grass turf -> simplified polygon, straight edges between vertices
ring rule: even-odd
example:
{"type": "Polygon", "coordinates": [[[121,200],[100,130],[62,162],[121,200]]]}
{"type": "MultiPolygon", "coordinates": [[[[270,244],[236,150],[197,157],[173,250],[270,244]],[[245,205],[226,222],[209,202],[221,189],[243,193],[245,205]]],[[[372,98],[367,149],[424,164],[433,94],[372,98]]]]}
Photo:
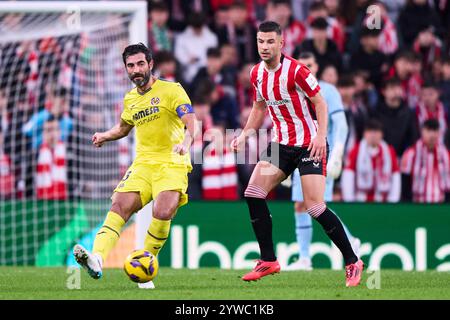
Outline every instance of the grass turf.
{"type": "Polygon", "coordinates": [[[367,279],[375,274],[364,273],[361,285],[355,288],[346,288],[344,284],[344,271],[316,270],[309,272],[283,272],[277,275],[264,278],[258,282],[246,283],[239,279],[245,271],[221,270],[214,268],[204,268],[196,270],[161,268],[160,273],[154,282],[157,288],[153,290],[140,290],[135,283],[129,280],[121,269],[106,269],[102,280],[93,280],[81,269],[80,289],[67,289],[67,283],[75,283],[73,273],[69,274],[65,268],[7,267],[0,267],[0,299],[165,299],[187,300],[194,299],[223,299],[230,300],[251,299],[266,300],[277,299],[450,299],[450,281],[448,281],[448,273],[432,271],[422,272],[407,272],[396,270],[382,270],[380,274],[380,289],[368,289],[367,279]]]}

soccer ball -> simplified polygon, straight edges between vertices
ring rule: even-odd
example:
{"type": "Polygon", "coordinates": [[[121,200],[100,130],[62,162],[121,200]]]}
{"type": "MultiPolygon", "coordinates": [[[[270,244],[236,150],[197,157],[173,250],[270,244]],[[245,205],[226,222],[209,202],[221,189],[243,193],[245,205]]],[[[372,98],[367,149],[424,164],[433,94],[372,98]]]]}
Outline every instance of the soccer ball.
{"type": "Polygon", "coordinates": [[[145,250],[135,250],[129,254],[125,260],[124,265],[124,271],[133,282],[144,283],[152,280],[157,276],[159,266],[158,261],[155,256],[151,253],[145,250]]]}

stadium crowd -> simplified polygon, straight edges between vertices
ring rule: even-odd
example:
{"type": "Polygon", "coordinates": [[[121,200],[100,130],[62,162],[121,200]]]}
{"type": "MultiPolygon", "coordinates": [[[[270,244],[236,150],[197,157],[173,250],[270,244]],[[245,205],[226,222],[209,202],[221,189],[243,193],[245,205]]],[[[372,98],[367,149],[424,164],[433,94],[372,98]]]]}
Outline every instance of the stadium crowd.
{"type": "MultiPolygon", "coordinates": [[[[285,42],[284,53],[295,58],[305,52],[312,52],[319,65],[318,78],[336,86],[341,96],[349,128],[344,159],[343,172],[335,188],[335,201],[408,201],[434,203],[449,201],[450,185],[450,134],[448,129],[450,101],[450,0],[391,0],[387,1],[355,0],[340,1],[336,0],[167,0],[163,1],[149,1],[148,42],[153,51],[154,71],[159,77],[180,82],[188,92],[204,133],[225,133],[225,129],[236,129],[244,127],[252,105],[252,86],[250,80],[250,70],[259,60],[256,44],[256,28],[261,21],[272,20],[282,25],[285,42]]],[[[201,139],[193,144],[202,151],[204,158],[201,164],[194,163],[188,190],[191,199],[222,200],[235,200],[241,197],[252,170],[252,164],[238,164],[228,148],[230,141],[208,141],[201,139]],[[224,149],[216,153],[217,145],[224,149]]],[[[41,134],[34,136],[30,146],[39,151],[35,154],[42,175],[49,171],[49,158],[63,168],[67,165],[61,144],[74,129],[72,118],[77,116],[67,102],[56,100],[64,94],[63,89],[46,90],[60,108],[47,107],[32,115],[24,113],[16,132],[27,136],[35,126],[42,126],[41,134]]],[[[3,197],[10,196],[17,190],[14,173],[10,169],[14,146],[0,149],[0,191],[3,197]]],[[[40,187],[40,196],[51,194],[50,198],[63,199],[67,197],[67,175],[62,168],[58,175],[63,180],[55,184],[51,192],[40,187]]],[[[6,93],[0,88],[1,141],[12,124],[6,124],[6,93]]],[[[289,189],[281,185],[268,196],[273,199],[289,199],[289,189]]],[[[250,150],[259,149],[255,137],[247,143],[250,150]]],[[[268,117],[263,128],[270,130],[271,121],[268,117]]],[[[35,70],[33,60],[29,58],[30,70],[35,70]]],[[[34,181],[39,188],[39,181],[49,182],[50,178],[34,181]]],[[[14,107],[20,108],[20,99],[14,107]]]]}

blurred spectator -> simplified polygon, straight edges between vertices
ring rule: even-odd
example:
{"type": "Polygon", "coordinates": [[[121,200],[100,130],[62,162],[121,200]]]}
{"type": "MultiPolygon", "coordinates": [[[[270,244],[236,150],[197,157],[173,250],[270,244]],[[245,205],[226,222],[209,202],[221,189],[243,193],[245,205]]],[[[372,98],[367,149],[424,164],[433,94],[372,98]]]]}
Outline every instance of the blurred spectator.
{"type": "Polygon", "coordinates": [[[185,30],[176,37],[175,46],[175,56],[182,66],[184,79],[189,84],[200,68],[206,65],[206,53],[208,48],[217,47],[218,44],[217,37],[206,25],[206,17],[201,13],[193,13],[189,18],[189,25],[185,30]]]}
{"type": "Polygon", "coordinates": [[[193,13],[197,12],[201,12],[207,17],[212,17],[213,13],[211,9],[210,0],[160,0],[154,2],[164,2],[168,4],[169,10],[169,25],[170,29],[177,32],[181,32],[187,27],[189,18],[193,13]]]}
{"type": "Polygon", "coordinates": [[[172,47],[173,36],[171,32],[168,28],[169,10],[167,4],[164,2],[154,2],[150,7],[148,27],[149,40],[148,42],[154,53],[162,50],[171,51],[172,47]]]}
{"type": "Polygon", "coordinates": [[[434,28],[433,32],[438,36],[442,36],[443,31],[438,14],[430,5],[427,0],[408,0],[406,6],[402,10],[398,18],[399,29],[404,45],[409,48],[413,45],[414,41],[421,31],[430,26],[434,28]]]}
{"type": "Polygon", "coordinates": [[[177,75],[177,65],[176,60],[172,53],[168,51],[158,51],[154,56],[154,74],[158,77],[166,80],[179,82],[181,79],[182,81],[181,77],[177,75]]]}
{"type": "Polygon", "coordinates": [[[53,200],[63,200],[67,198],[67,162],[66,147],[65,143],[61,140],[61,134],[58,120],[53,117],[49,117],[43,125],[43,141],[39,148],[35,181],[36,185],[36,194],[38,199],[53,200]]]}
{"type": "Polygon", "coordinates": [[[381,16],[382,27],[379,39],[379,50],[383,53],[388,56],[393,54],[397,51],[399,47],[399,43],[398,38],[397,29],[395,24],[390,17],[386,9],[386,4],[381,2],[377,2],[376,4],[380,10],[381,16]]]}
{"type": "Polygon", "coordinates": [[[291,57],[295,49],[295,46],[303,41],[306,35],[306,27],[299,21],[295,20],[292,14],[291,1],[287,0],[270,0],[267,6],[266,11],[266,20],[276,21],[281,27],[283,31],[284,45],[283,52],[287,55],[291,57]]]}
{"type": "Polygon", "coordinates": [[[48,90],[44,109],[33,115],[29,121],[23,125],[22,131],[25,135],[32,138],[32,147],[36,150],[40,147],[43,137],[43,129],[44,123],[52,117],[58,121],[60,129],[60,139],[63,141],[67,141],[73,128],[73,120],[69,114],[69,101],[66,90],[59,88],[61,89],[48,90]]]}
{"type": "Polygon", "coordinates": [[[332,40],[337,46],[340,52],[344,51],[345,39],[345,33],[344,28],[335,17],[331,17],[327,7],[323,1],[317,1],[312,3],[309,10],[309,14],[306,20],[307,32],[307,38],[312,38],[312,32],[311,23],[318,18],[324,18],[327,22],[327,26],[326,30],[328,39],[332,40]]]}
{"type": "Polygon", "coordinates": [[[420,88],[423,83],[423,80],[420,74],[417,73],[417,68],[414,67],[421,61],[418,56],[411,51],[407,50],[402,50],[404,51],[399,51],[396,55],[392,66],[389,70],[387,74],[387,78],[397,77],[401,81],[403,93],[403,97],[407,103],[410,108],[414,109],[417,104],[419,98],[420,92],[420,88]]]}
{"type": "Polygon", "coordinates": [[[8,100],[7,96],[6,89],[3,85],[0,85],[0,133],[6,132],[9,126],[10,121],[7,108],[8,108],[8,100]]]}
{"type": "Polygon", "coordinates": [[[383,126],[383,133],[385,141],[394,147],[397,155],[401,156],[406,148],[414,143],[417,138],[417,131],[415,115],[413,111],[405,103],[403,99],[403,95],[401,83],[398,79],[394,78],[386,81],[382,90],[383,99],[379,103],[376,109],[372,111],[372,116],[380,121],[383,126]]]}
{"type": "Polygon", "coordinates": [[[401,163],[401,170],[403,174],[402,181],[404,187],[402,191],[403,200],[406,200],[421,203],[437,203],[445,201],[445,193],[450,192],[450,158],[449,151],[444,144],[440,142],[440,133],[439,122],[433,118],[424,122],[421,131],[421,138],[414,145],[407,149],[402,158],[401,163]]]}
{"type": "Polygon", "coordinates": [[[375,108],[378,102],[378,93],[373,84],[368,81],[369,76],[367,72],[362,70],[357,70],[352,73],[356,91],[355,94],[355,99],[358,105],[362,106],[367,110],[375,108]]]}
{"type": "Polygon", "coordinates": [[[379,43],[380,29],[375,29],[363,28],[361,32],[360,43],[360,47],[358,51],[351,56],[351,61],[350,63],[351,69],[366,70],[369,74],[369,81],[373,83],[378,89],[381,84],[382,76],[387,70],[387,60],[385,55],[378,49],[379,43]]]}
{"type": "Polygon", "coordinates": [[[395,23],[397,22],[398,16],[404,7],[407,0],[383,0],[379,1],[382,2],[385,7],[388,14],[391,20],[395,23]]]}
{"type": "Polygon", "coordinates": [[[338,72],[335,66],[331,65],[326,65],[323,69],[321,74],[320,75],[319,79],[336,86],[338,81],[339,75],[338,77],[338,72]]]}
{"type": "Polygon", "coordinates": [[[192,171],[188,176],[189,181],[188,186],[188,193],[191,200],[201,200],[203,195],[202,182],[203,171],[202,167],[203,157],[203,153],[205,146],[205,142],[203,138],[206,131],[213,127],[210,111],[211,106],[205,97],[197,97],[192,100],[195,114],[198,121],[199,121],[201,128],[201,132],[194,141],[190,150],[191,152],[192,171]]]}
{"type": "Polygon", "coordinates": [[[227,25],[218,31],[219,41],[221,45],[228,43],[232,44],[235,47],[240,58],[239,65],[249,62],[256,62],[259,58],[256,43],[256,29],[250,20],[248,13],[246,4],[241,1],[236,1],[230,6],[229,13],[229,19],[227,25]]]}
{"type": "Polygon", "coordinates": [[[210,141],[204,152],[203,165],[203,174],[202,178],[203,196],[203,200],[238,200],[238,178],[237,169],[234,152],[229,149],[231,141],[227,141],[225,133],[225,128],[222,126],[215,126],[206,133],[205,140],[210,141]]]}
{"type": "Polygon", "coordinates": [[[10,158],[5,152],[4,147],[3,149],[4,143],[4,138],[3,133],[4,132],[0,131],[0,195],[1,199],[8,199],[13,197],[15,192],[15,176],[12,167],[12,163],[10,158]]]}
{"type": "MultiPolygon", "coordinates": [[[[253,95],[253,91],[250,76],[251,69],[253,68],[253,64],[248,63],[243,66],[240,71],[237,78],[236,84],[237,102],[238,100],[239,110],[241,111],[246,108],[251,108],[253,104],[252,95],[253,95]]],[[[244,125],[245,127],[245,122],[244,125]]]]}
{"type": "Polygon", "coordinates": [[[195,92],[195,87],[200,83],[206,81],[210,81],[218,85],[222,84],[223,77],[221,72],[223,67],[223,61],[221,55],[221,51],[217,48],[209,48],[207,51],[207,59],[206,66],[199,69],[197,73],[193,79],[191,88],[191,92],[195,92]]]}
{"type": "Polygon", "coordinates": [[[239,111],[237,103],[235,99],[229,95],[224,92],[221,87],[212,82],[207,80],[199,83],[194,94],[195,99],[203,97],[207,99],[211,105],[211,114],[213,121],[214,125],[220,125],[230,129],[235,129],[239,127],[239,111]]]}
{"type": "Polygon", "coordinates": [[[441,80],[439,84],[439,86],[441,94],[441,101],[443,102],[446,109],[447,115],[449,114],[450,110],[450,58],[447,58],[442,61],[441,76],[441,80]]]}
{"type": "Polygon", "coordinates": [[[354,79],[352,75],[347,74],[340,77],[337,84],[337,88],[341,96],[346,116],[347,123],[349,128],[349,133],[346,144],[346,155],[348,150],[352,149],[357,142],[361,140],[365,124],[369,116],[368,112],[364,105],[360,104],[355,98],[356,90],[354,79]]]}
{"type": "Polygon", "coordinates": [[[440,132],[441,141],[443,141],[447,127],[447,117],[445,109],[443,103],[439,99],[439,92],[437,87],[434,83],[426,82],[422,88],[421,93],[421,98],[417,106],[416,111],[417,121],[419,126],[422,127],[424,122],[430,119],[434,119],[439,122],[440,132]]]}
{"type": "Polygon", "coordinates": [[[294,52],[294,57],[298,57],[300,53],[305,51],[312,52],[316,58],[319,65],[319,74],[325,65],[332,64],[340,71],[342,63],[340,54],[338,49],[336,45],[333,41],[329,39],[327,33],[328,23],[325,18],[319,17],[314,20],[311,24],[312,34],[312,39],[308,39],[303,42],[300,46],[298,46],[294,52]]]}
{"type": "Polygon", "coordinates": [[[237,54],[236,48],[230,44],[223,44],[220,48],[221,57],[223,65],[222,72],[223,79],[222,82],[224,86],[231,87],[225,90],[231,90],[235,93],[234,88],[236,84],[237,75],[239,71],[238,64],[239,66],[239,58],[237,54]]]}
{"type": "Polygon", "coordinates": [[[422,74],[425,78],[429,78],[432,74],[432,69],[433,61],[440,58],[442,49],[442,41],[433,34],[433,30],[431,26],[429,26],[420,31],[415,40],[413,46],[413,50],[421,55],[422,59],[422,66],[424,73],[422,74]]]}
{"type": "Polygon", "coordinates": [[[343,172],[341,181],[343,200],[347,202],[399,202],[401,193],[401,179],[397,157],[394,148],[386,143],[383,139],[383,132],[381,123],[376,120],[369,120],[365,127],[363,139],[350,151],[347,159],[345,168],[343,172]]]}

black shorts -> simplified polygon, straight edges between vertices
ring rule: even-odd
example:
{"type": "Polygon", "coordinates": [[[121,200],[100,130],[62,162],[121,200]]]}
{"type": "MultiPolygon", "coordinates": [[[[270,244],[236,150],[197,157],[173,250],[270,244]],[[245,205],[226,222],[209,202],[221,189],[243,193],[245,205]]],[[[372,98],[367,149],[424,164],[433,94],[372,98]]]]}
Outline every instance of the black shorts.
{"type": "Polygon", "coordinates": [[[269,162],[277,167],[281,170],[288,176],[298,167],[301,176],[304,175],[316,174],[326,176],[326,168],[329,151],[329,147],[327,142],[327,150],[326,157],[323,157],[321,161],[317,162],[310,158],[310,153],[307,149],[307,147],[299,147],[283,145],[275,142],[270,142],[269,147],[260,155],[260,160],[269,162]]]}

